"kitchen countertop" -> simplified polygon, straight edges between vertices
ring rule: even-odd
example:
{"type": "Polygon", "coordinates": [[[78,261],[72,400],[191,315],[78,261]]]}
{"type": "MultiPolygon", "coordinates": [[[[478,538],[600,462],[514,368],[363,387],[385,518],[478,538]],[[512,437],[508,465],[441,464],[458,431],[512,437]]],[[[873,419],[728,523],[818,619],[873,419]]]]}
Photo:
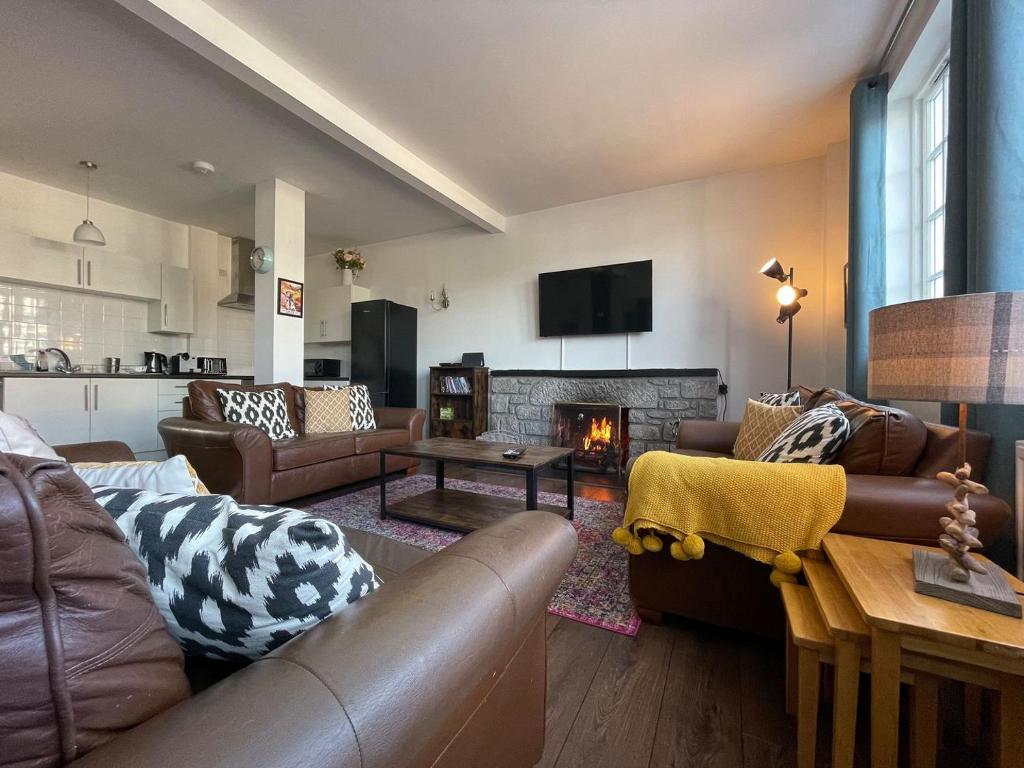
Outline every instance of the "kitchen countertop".
{"type": "Polygon", "coordinates": [[[151,373],[99,373],[81,372],[71,373],[23,371],[0,371],[0,378],[102,378],[125,379],[221,379],[249,381],[253,380],[253,376],[203,374],[199,373],[165,374],[151,373]]]}

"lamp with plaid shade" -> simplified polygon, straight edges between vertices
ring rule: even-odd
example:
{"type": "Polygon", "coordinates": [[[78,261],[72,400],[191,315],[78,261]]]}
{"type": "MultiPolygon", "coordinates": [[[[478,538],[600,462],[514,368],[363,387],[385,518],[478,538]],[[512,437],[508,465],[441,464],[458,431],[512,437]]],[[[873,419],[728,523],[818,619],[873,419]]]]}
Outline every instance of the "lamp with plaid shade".
{"type": "Polygon", "coordinates": [[[938,474],[954,488],[954,499],[946,505],[947,515],[939,519],[943,530],[938,541],[950,558],[947,565],[939,555],[925,551],[915,551],[916,591],[1014,615],[1021,616],[1021,605],[995,566],[988,566],[970,557],[969,548],[980,546],[967,494],[988,492],[984,486],[970,480],[971,467],[966,463],[966,425],[968,404],[1024,405],[1024,291],[968,294],[905,303],[874,309],[869,316],[868,393],[870,398],[949,402],[959,403],[959,469],[938,474]]]}

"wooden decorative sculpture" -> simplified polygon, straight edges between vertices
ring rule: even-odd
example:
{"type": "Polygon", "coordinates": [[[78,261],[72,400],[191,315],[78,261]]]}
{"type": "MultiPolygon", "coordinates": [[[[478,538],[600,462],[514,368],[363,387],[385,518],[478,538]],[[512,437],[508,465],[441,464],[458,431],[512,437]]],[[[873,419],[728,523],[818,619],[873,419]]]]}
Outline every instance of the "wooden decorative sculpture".
{"type": "Polygon", "coordinates": [[[982,574],[987,573],[986,568],[975,560],[969,553],[970,548],[983,546],[977,536],[979,530],[975,527],[976,515],[969,507],[968,497],[970,493],[981,495],[988,494],[988,487],[970,480],[971,470],[970,464],[965,462],[955,473],[945,472],[938,473],[937,478],[954,487],[954,499],[945,506],[950,515],[939,518],[945,533],[939,536],[939,543],[949,556],[949,574],[953,581],[964,583],[969,581],[971,572],[982,574]]]}
{"type": "Polygon", "coordinates": [[[939,518],[943,531],[937,540],[947,556],[929,550],[914,550],[915,592],[1019,618],[1022,614],[1020,602],[997,566],[974,559],[969,549],[981,547],[974,511],[969,508],[969,494],[983,495],[989,493],[986,486],[970,480],[971,466],[965,461],[955,472],[939,472],[936,478],[954,487],[954,498],[945,505],[949,515],[939,518]]]}

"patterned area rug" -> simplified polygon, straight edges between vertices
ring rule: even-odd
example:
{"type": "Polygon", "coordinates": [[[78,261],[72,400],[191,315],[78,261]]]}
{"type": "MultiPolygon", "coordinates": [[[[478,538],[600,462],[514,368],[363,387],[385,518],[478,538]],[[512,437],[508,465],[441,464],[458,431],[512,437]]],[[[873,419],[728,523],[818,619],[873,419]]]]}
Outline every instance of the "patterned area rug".
{"type": "MultiPolygon", "coordinates": [[[[579,539],[579,549],[574,562],[564,577],[549,606],[549,613],[631,636],[637,635],[640,621],[628,594],[627,553],[609,539],[611,530],[623,521],[621,504],[577,498],[573,523],[579,539]]],[[[379,517],[379,488],[373,487],[303,507],[306,511],[347,526],[377,534],[432,551],[438,551],[460,539],[462,534],[392,519],[381,521],[379,517]]],[[[388,501],[397,501],[433,488],[433,476],[417,475],[388,482],[388,501]]],[[[490,495],[525,499],[525,490],[467,481],[448,479],[445,486],[490,495]]],[[[541,503],[564,505],[565,495],[541,492],[538,497],[541,503]]]]}

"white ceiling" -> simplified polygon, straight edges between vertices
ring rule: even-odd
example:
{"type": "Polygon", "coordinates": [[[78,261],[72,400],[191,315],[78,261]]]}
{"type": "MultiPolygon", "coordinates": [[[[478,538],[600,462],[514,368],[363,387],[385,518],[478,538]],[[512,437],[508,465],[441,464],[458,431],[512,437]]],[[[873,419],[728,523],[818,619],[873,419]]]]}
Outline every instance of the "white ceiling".
{"type": "MultiPolygon", "coordinates": [[[[815,156],[846,135],[849,85],[879,56],[901,0],[431,0],[207,0],[209,4],[383,131],[501,213],[513,214],[682,180],[815,156]]],[[[465,224],[465,219],[413,189],[110,0],[3,0],[0,20],[0,170],[80,192],[79,158],[99,162],[93,190],[100,199],[230,234],[253,234],[253,184],[274,175],[307,190],[307,248],[312,253],[342,244],[373,242],[465,224]],[[203,178],[185,168],[196,157],[215,163],[218,174],[203,178]]]]}
{"type": "Polygon", "coordinates": [[[77,160],[90,158],[101,165],[91,178],[95,197],[173,220],[207,227],[226,234],[253,235],[254,183],[275,175],[307,191],[307,250],[318,253],[345,244],[376,241],[464,225],[464,219],[400,182],[109,0],[82,2],[59,0],[3,0],[0,22],[0,171],[82,193],[84,180],[77,160]],[[218,173],[203,178],[186,168],[197,157],[214,163],[218,173]]]}
{"type": "Polygon", "coordinates": [[[826,145],[847,136],[847,104],[851,82],[878,59],[903,0],[454,0],[300,0],[206,0],[212,6],[381,129],[499,211],[512,214],[683,180],[821,155],[826,145]]]}

